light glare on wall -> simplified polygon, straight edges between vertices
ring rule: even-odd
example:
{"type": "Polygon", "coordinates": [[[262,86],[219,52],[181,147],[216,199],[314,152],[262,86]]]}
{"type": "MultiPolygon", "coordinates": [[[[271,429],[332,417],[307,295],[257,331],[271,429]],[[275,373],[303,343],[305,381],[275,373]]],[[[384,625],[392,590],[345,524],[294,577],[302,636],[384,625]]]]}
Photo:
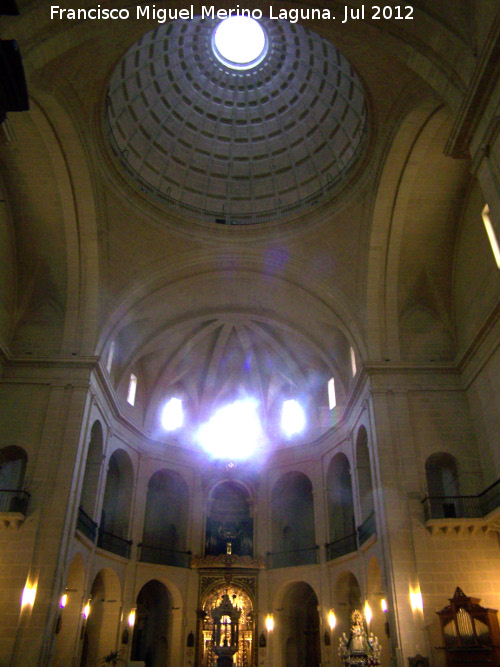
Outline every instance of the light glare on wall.
{"type": "Polygon", "coordinates": [[[268,632],[271,632],[274,628],[274,621],[273,614],[268,614],[266,618],[266,627],[268,632]]]}

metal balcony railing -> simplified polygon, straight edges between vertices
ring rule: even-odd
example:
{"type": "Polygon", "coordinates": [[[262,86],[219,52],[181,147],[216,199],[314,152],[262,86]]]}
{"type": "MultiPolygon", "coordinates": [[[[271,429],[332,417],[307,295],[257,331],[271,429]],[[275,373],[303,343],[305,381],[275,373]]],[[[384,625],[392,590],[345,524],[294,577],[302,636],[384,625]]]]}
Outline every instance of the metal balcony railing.
{"type": "Polygon", "coordinates": [[[327,562],[328,561],[335,559],[353,552],[357,551],[357,537],[356,533],[352,533],[325,545],[327,562]]]}
{"type": "Polygon", "coordinates": [[[267,566],[269,569],[273,569],[285,567],[291,567],[301,565],[317,564],[319,547],[315,546],[313,547],[301,548],[293,550],[278,552],[267,552],[267,566]]]}
{"type": "Polygon", "coordinates": [[[434,519],[473,518],[481,518],[482,514],[479,497],[470,495],[471,496],[459,496],[427,497],[422,500],[424,511],[425,520],[434,519]]]}
{"type": "Polygon", "coordinates": [[[79,507],[78,512],[76,529],[95,544],[97,532],[97,523],[84,511],[82,507],[79,507]]]}
{"type": "Polygon", "coordinates": [[[363,522],[357,529],[359,546],[365,543],[372,535],[376,534],[375,512],[373,510],[363,522]]]}
{"type": "Polygon", "coordinates": [[[177,567],[190,568],[191,552],[187,552],[177,551],[159,547],[152,546],[144,544],[139,544],[139,555],[138,560],[147,563],[165,565],[177,567]]]}
{"type": "Polygon", "coordinates": [[[130,554],[132,542],[100,528],[99,527],[97,547],[98,547],[110,552],[128,559],[130,558],[130,554]]]}
{"type": "Polygon", "coordinates": [[[30,497],[30,493],[24,490],[10,489],[0,489],[0,512],[5,513],[20,513],[26,515],[30,497]]]}
{"type": "Polygon", "coordinates": [[[500,507],[500,479],[499,479],[478,495],[442,496],[427,496],[421,501],[423,506],[425,521],[433,519],[476,518],[483,518],[499,507],[500,507]]]}

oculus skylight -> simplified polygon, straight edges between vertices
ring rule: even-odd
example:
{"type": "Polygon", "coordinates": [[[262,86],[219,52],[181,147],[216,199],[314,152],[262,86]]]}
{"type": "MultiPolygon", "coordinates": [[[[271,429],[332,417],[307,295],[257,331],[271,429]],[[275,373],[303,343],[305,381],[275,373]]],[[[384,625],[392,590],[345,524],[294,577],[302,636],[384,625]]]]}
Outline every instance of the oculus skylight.
{"type": "Polygon", "coordinates": [[[232,69],[241,70],[246,70],[254,68],[266,57],[268,42],[266,34],[259,22],[252,18],[245,16],[233,16],[222,21],[215,29],[213,33],[212,46],[215,55],[221,63],[232,69]]]}

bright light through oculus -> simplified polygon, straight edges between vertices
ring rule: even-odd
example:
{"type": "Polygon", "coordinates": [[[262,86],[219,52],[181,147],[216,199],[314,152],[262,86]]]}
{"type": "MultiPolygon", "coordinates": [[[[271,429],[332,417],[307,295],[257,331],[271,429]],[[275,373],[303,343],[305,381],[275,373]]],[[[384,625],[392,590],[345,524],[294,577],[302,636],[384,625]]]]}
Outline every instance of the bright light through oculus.
{"type": "Polygon", "coordinates": [[[218,25],[213,34],[212,44],[215,55],[225,65],[233,69],[245,70],[253,68],[263,60],[267,53],[268,43],[266,34],[261,26],[256,20],[246,16],[233,16],[224,20],[218,25]]]}
{"type": "Polygon", "coordinates": [[[291,436],[299,433],[303,431],[306,423],[304,410],[300,404],[294,399],[283,401],[281,420],[281,426],[283,433],[287,436],[291,436]]]}
{"type": "Polygon", "coordinates": [[[183,425],[184,417],[182,405],[182,400],[178,398],[172,397],[166,404],[163,409],[161,419],[162,425],[165,430],[170,431],[178,429],[183,425]]]}
{"type": "Polygon", "coordinates": [[[262,426],[257,411],[257,403],[253,400],[248,399],[237,401],[220,409],[204,424],[198,429],[198,439],[202,447],[216,458],[245,459],[252,455],[262,440],[262,426]]]}

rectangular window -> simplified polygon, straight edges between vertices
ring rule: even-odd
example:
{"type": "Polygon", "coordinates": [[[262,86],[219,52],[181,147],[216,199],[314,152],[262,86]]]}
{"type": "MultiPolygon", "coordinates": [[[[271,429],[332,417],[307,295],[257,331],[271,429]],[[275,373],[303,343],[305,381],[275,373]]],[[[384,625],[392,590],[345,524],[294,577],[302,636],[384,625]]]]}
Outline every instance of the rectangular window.
{"type": "Polygon", "coordinates": [[[350,357],[351,365],[352,377],[356,377],[355,376],[357,372],[356,359],[355,352],[352,346],[350,348],[350,357]]]}
{"type": "Polygon", "coordinates": [[[137,377],[132,373],[130,376],[129,385],[128,390],[127,401],[132,407],[135,403],[137,384],[137,377]]]}
{"type": "Polygon", "coordinates": [[[487,204],[482,211],[482,216],[483,220],[493,254],[498,268],[500,269],[500,250],[497,237],[494,230],[491,220],[489,207],[487,204]]]}
{"type": "Polygon", "coordinates": [[[329,409],[332,410],[336,405],[335,384],[335,382],[333,376],[328,382],[328,389],[329,409]]]}
{"type": "Polygon", "coordinates": [[[107,364],[106,366],[108,374],[111,373],[112,366],[113,362],[115,346],[115,342],[113,341],[110,346],[108,355],[107,364]]]}

